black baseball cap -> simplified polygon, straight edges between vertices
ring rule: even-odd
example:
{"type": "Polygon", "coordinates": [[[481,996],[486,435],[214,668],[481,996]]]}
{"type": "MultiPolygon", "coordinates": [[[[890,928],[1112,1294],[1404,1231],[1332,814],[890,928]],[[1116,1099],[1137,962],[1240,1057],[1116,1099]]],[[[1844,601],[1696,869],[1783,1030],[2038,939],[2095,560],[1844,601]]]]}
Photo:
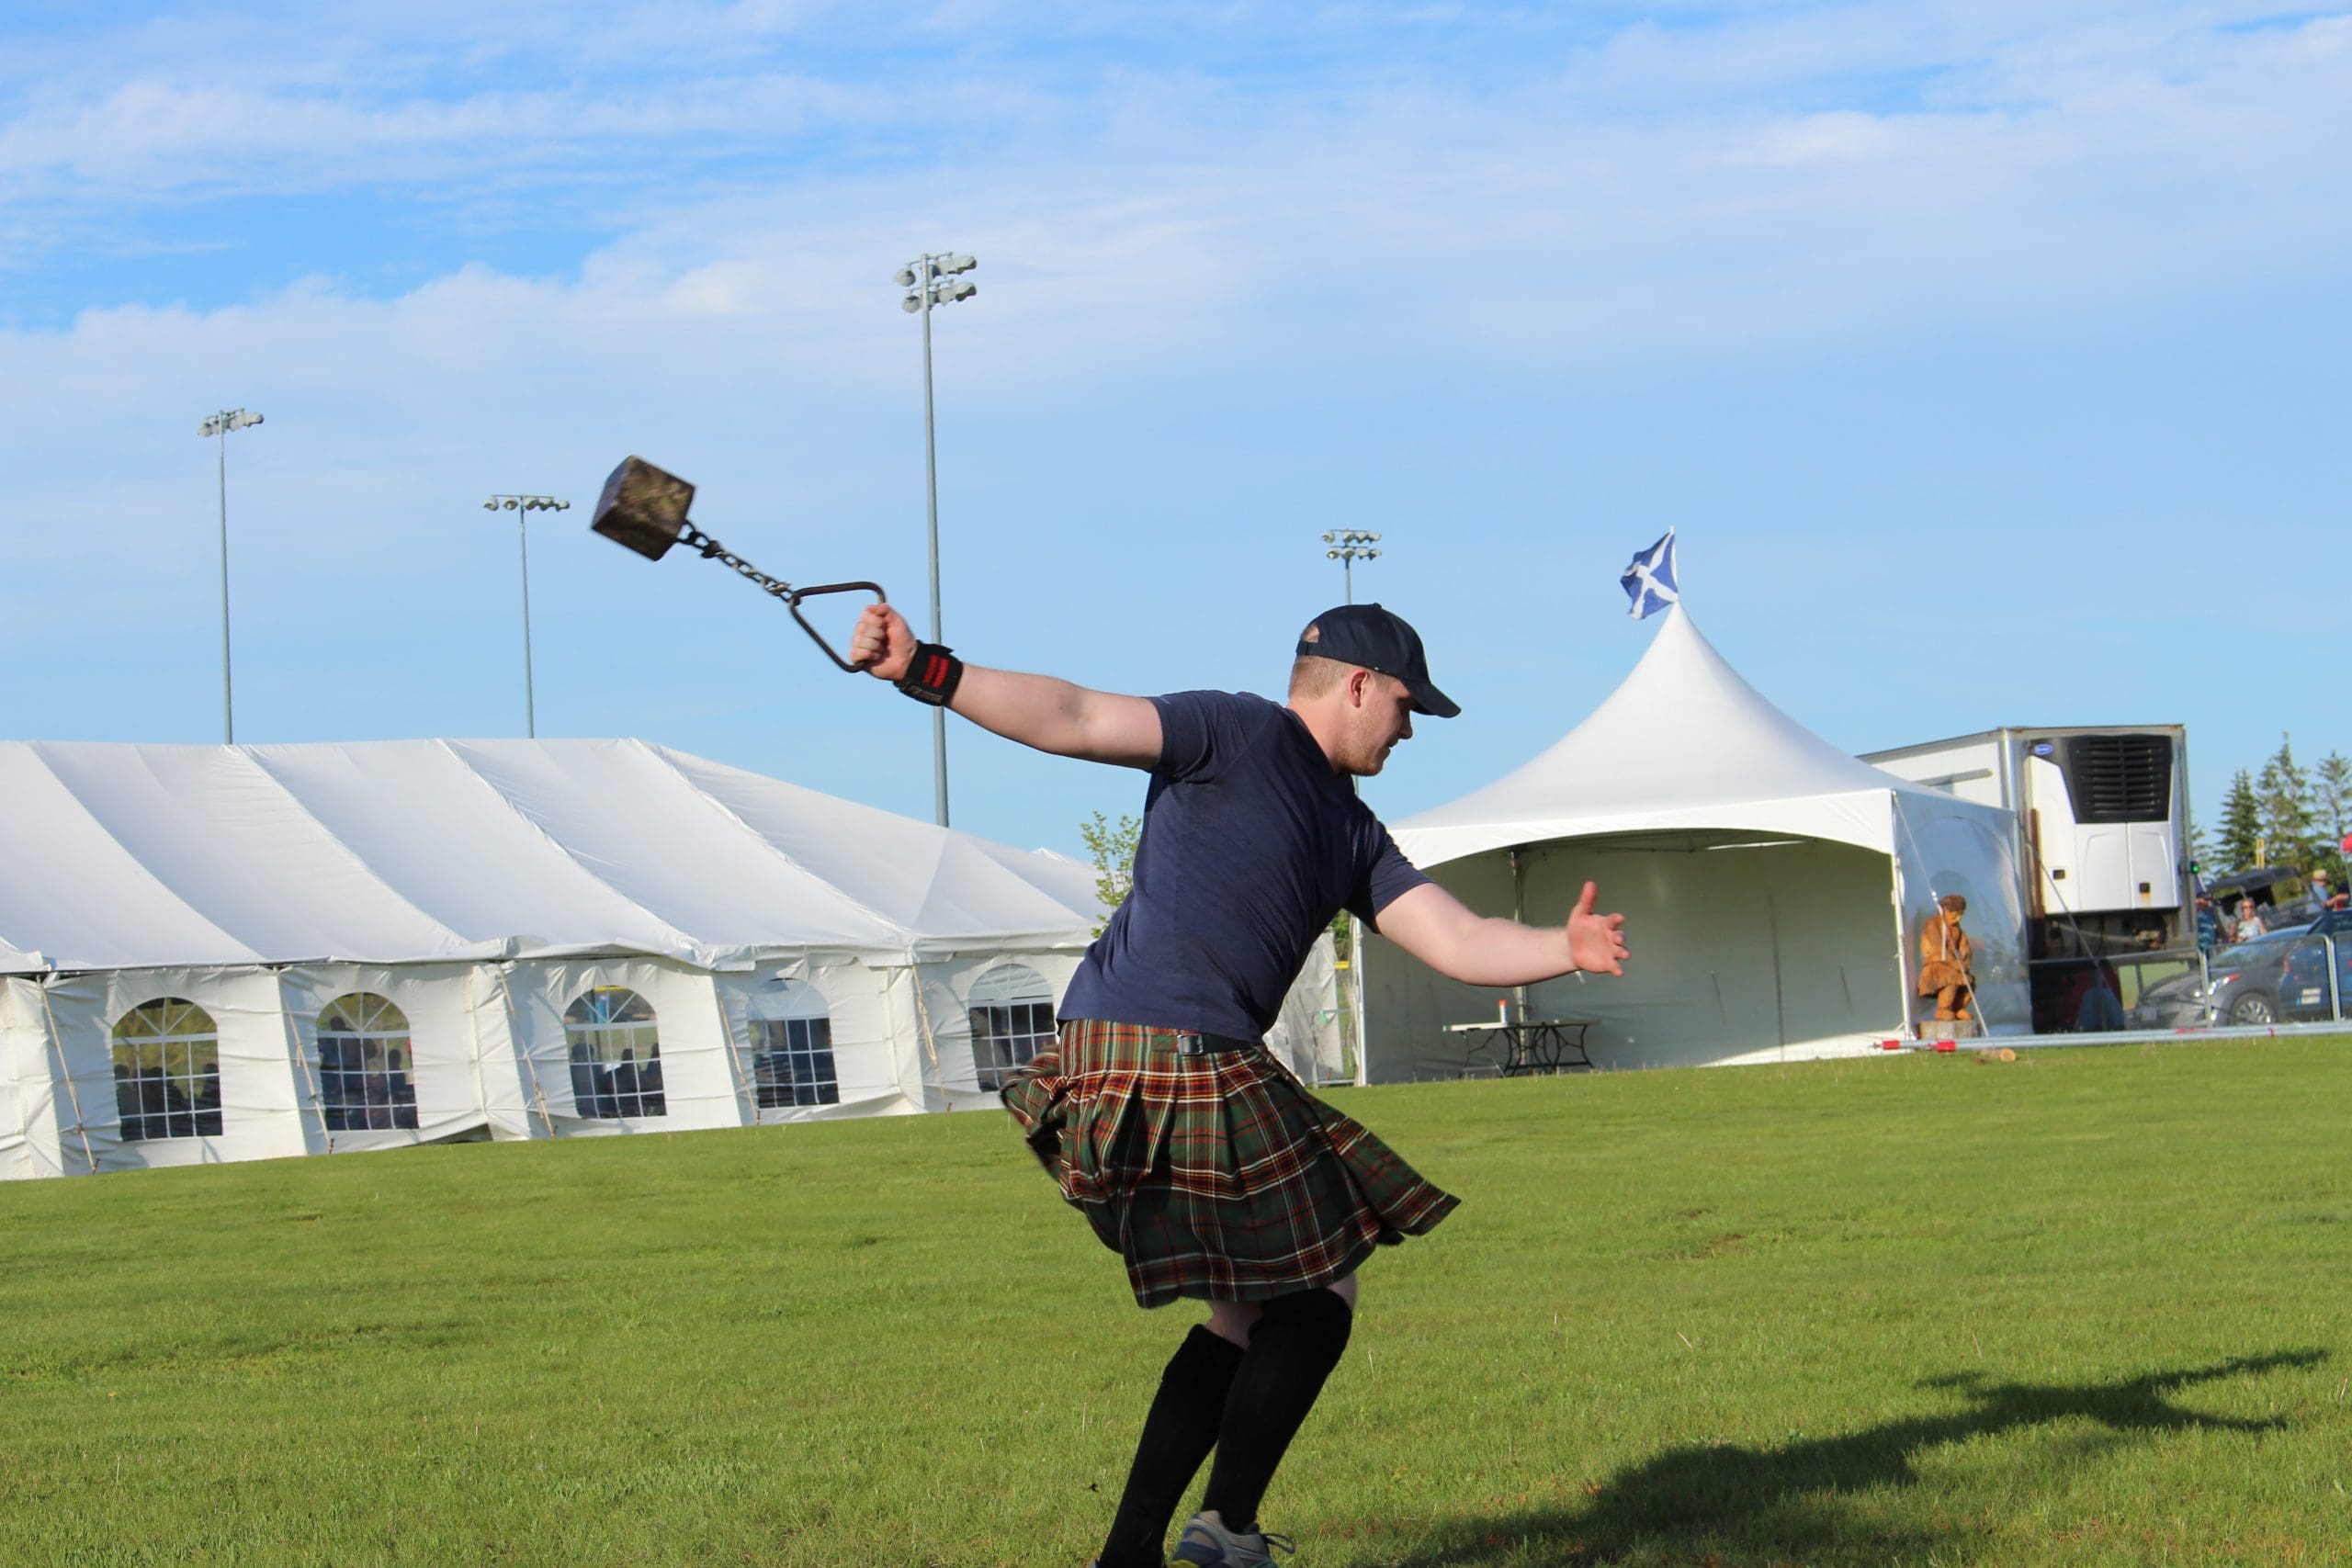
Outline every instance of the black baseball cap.
{"type": "Polygon", "coordinates": [[[1459,705],[1439,690],[1430,679],[1421,639],[1409,624],[1377,603],[1340,606],[1322,613],[1313,623],[1318,640],[1300,640],[1295,652],[1362,667],[1396,678],[1407,687],[1415,711],[1433,716],[1453,717],[1460,713],[1459,705]]]}

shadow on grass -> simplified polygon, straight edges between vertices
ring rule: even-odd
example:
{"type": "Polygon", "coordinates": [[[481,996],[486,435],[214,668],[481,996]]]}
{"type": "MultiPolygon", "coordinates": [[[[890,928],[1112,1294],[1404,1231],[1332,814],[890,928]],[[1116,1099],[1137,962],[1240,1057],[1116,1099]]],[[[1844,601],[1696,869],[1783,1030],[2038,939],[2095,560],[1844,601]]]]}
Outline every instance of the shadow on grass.
{"type": "Polygon", "coordinates": [[[2306,1349],[2233,1359],[2212,1365],[2107,1383],[2077,1385],[1992,1382],[1974,1371],[1935,1377],[1918,1386],[1964,1393],[1972,1407],[1951,1414],[1893,1421],[1861,1430],[1764,1449],[1731,1445],[1679,1447],[1624,1468],[1600,1484],[1589,1505],[1463,1519],[1441,1526],[1438,1540],[1399,1560],[1399,1568],[1470,1568],[1478,1564],[1542,1562],[1598,1563],[1645,1550],[1654,1560],[1718,1564],[1783,1563],[1834,1548],[1866,1552],[1871,1561],[1922,1553],[1939,1543],[1940,1533],[1868,1526],[1844,1517],[1836,1501],[1845,1495],[1915,1483],[1914,1457],[1925,1450],[2068,1418],[2088,1418],[2119,1436],[2193,1428],[2247,1432],[2278,1429],[2284,1421],[2201,1415],[2177,1407],[2169,1397],[2193,1384],[2324,1362],[2327,1350],[2306,1349]]]}

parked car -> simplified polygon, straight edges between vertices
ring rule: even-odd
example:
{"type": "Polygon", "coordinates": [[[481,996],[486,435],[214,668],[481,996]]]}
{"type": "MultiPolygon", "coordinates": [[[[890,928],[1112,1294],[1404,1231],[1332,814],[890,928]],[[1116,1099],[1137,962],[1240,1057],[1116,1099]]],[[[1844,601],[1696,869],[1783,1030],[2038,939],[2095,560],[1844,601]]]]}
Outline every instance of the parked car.
{"type": "Polygon", "coordinates": [[[2265,921],[2272,930],[2280,930],[2289,925],[2308,925],[2314,934],[2352,931],[2352,908],[2330,908],[2308,896],[2275,908],[2266,908],[2262,911],[2265,921]]]}
{"type": "Polygon", "coordinates": [[[2328,942],[2312,934],[2291,952],[2280,973],[2277,993],[2277,1016],[2283,1021],[2309,1021],[2352,1016],[2352,928],[2333,933],[2336,977],[2335,998],[2331,998],[2327,972],[2328,942]]]}
{"type": "Polygon", "coordinates": [[[2131,1013],[2132,1027],[2147,1029],[2176,1028],[2214,1023],[2254,1026],[2276,1021],[2281,974],[2290,955],[2305,942],[2306,928],[2297,926],[2211,953],[2204,976],[2193,971],[2161,982],[2142,994],[2131,1013]]]}

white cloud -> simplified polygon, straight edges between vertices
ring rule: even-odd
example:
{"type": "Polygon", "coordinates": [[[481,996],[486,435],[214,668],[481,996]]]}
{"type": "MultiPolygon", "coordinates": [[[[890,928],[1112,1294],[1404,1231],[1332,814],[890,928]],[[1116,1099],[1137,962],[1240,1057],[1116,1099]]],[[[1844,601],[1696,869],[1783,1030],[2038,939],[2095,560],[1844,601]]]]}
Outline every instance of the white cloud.
{"type": "MultiPolygon", "coordinates": [[[[394,192],[605,208],[616,237],[525,276],[473,262],[384,291],[324,273],[232,307],[97,299],[51,330],[0,332],[0,441],[17,483],[0,641],[19,661],[96,648],[90,615],[183,620],[192,659],[204,657],[210,465],[193,423],[224,402],[269,413],[230,454],[251,573],[282,572],[281,606],[350,570],[415,609],[419,637],[465,638],[464,616],[500,617],[512,580],[446,570],[478,556],[483,489],[582,490],[631,448],[705,482],[719,533],[778,571],[806,559],[916,581],[903,554],[867,563],[861,526],[921,515],[915,338],[888,274],[916,252],[950,245],[980,255],[979,295],[936,321],[946,438],[982,425],[1029,446],[1009,484],[1057,483],[1057,412],[1112,400],[1136,434],[1139,473],[1090,481],[1149,498],[1156,474],[1241,461],[1186,446],[1216,387],[1341,402],[1407,375],[1605,382],[1613,370],[1899,331],[2163,315],[2205,296],[2257,294],[2268,279],[2339,276],[2352,251],[2352,21],[2339,17],[2233,31],[2230,9],[1951,5],[1706,13],[1584,49],[1557,39],[1484,73],[1350,56],[1322,74],[989,58],[972,43],[1006,17],[1001,6],[954,6],[891,25],[879,65],[847,45],[784,62],[762,39],[842,43],[847,9],[759,6],[686,13],[676,40],[718,39],[707,66],[486,80],[489,64],[610,50],[658,14],[632,11],[577,41],[526,11],[439,14],[478,55],[450,92],[421,95],[419,62],[381,44],[212,69],[202,52],[107,79],[69,74],[0,116],[0,176],[18,274],[76,265],[56,236],[127,231],[133,244],[169,245],[172,211],[229,191],[394,192]],[[774,559],[718,518],[825,517],[774,559]],[[939,42],[900,71],[889,52],[919,24],[939,42]]],[[[1132,546],[1106,534],[1100,560],[1019,554],[1026,497],[964,491],[957,504],[997,522],[1011,571],[1097,579],[1132,546]]],[[[550,635],[610,581],[534,542],[550,635]]],[[[1396,453],[1400,487],[1442,500],[1454,481],[1396,453]]],[[[1247,30],[1263,11],[1187,12],[1184,27],[1247,30]]],[[[1395,10],[1319,17],[1331,36],[1399,22],[1395,10]]],[[[656,715],[668,697],[651,683],[620,698],[656,715]]],[[[1110,34],[1160,25],[1138,10],[1103,20],[1110,34]]]]}
{"type": "Polygon", "coordinates": [[[650,149],[710,139],[799,136],[815,128],[888,125],[898,107],[886,96],[800,77],[768,75],[701,84],[702,90],[676,96],[650,92],[486,90],[451,102],[413,99],[374,104],[363,96],[209,85],[188,87],[147,78],[125,84],[95,103],[50,105],[0,129],[0,177],[22,188],[59,188],[69,178],[88,199],[93,180],[111,194],[304,190],[480,182],[505,171],[553,163],[570,164],[575,178],[616,159],[641,166],[650,149]]]}
{"type": "MultiPolygon", "coordinates": [[[[2352,28],[2340,19],[2245,33],[2206,33],[2192,62],[2167,33],[2134,55],[2092,63],[2084,46],[1999,44],[1994,108],[1914,110],[1732,108],[1657,118],[1592,116],[1575,98],[1525,88],[1472,97],[1423,86],[1237,104],[1228,85],[1181,76],[1142,76],[1080,112],[994,86],[944,112],[987,124],[1025,123],[1008,141],[850,174],[778,171],[729,195],[624,177],[616,199],[636,221],[568,278],[498,279],[472,268],[385,304],[347,298],[331,282],[225,318],[245,334],[322,313],[403,320],[402,344],[533,337],[587,358],[610,333],[652,335],[725,357],[754,351],[817,376],[857,383],[890,266],[917,250],[948,243],[983,255],[982,297],[951,328],[990,373],[1023,381],[1222,354],[1240,343],[1276,357],[1350,320],[1418,353],[1604,357],[1658,344],[1782,338],[1892,319],[1981,318],[2156,297],[2268,269],[2305,273],[2341,263],[2352,236],[2352,28]],[[1029,118],[1097,129],[1069,141],[1026,124],[1029,118]]],[[[126,86],[74,121],[0,129],[0,170],[69,166],[89,175],[196,182],[194,147],[243,150],[226,164],[292,183],[372,178],[371,170],[532,164],[611,179],[604,150],[684,148],[714,135],[889,120],[897,100],[880,89],[771,78],[718,104],[689,91],[656,102],[529,94],[355,107],[237,89],[126,86]]],[[[1718,30],[1768,39],[1763,57],[1848,68],[1910,58],[1885,7],[1770,19],[1718,30]]],[[[1620,60],[1678,60],[1706,80],[1725,41],[1634,28],[1613,47],[1620,60]]],[[[1949,42],[1949,15],[1905,36],[1949,42]]]]}

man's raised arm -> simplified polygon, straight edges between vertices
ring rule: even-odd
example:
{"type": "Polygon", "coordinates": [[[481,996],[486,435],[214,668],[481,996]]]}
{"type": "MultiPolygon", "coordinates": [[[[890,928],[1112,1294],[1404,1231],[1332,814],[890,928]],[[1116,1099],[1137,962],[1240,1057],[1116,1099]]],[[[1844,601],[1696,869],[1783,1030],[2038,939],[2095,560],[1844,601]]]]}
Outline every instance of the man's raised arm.
{"type": "MultiPolygon", "coordinates": [[[[952,661],[956,666],[946,705],[986,729],[1039,750],[1073,758],[1148,769],[1159,763],[1162,739],[1158,707],[1145,698],[1093,691],[1056,678],[1001,671],[952,661]]],[[[906,688],[920,643],[901,615],[888,604],[872,604],[864,611],[851,639],[851,659],[875,676],[906,688]]],[[[936,686],[943,676],[925,670],[917,683],[936,686]]]]}
{"type": "Polygon", "coordinates": [[[1536,929],[1506,919],[1480,917],[1434,883],[1422,883],[1397,897],[1378,912],[1377,930],[1382,934],[1438,972],[1464,983],[1486,986],[1532,984],[1577,970],[1621,976],[1629,952],[1623,939],[1623,915],[1596,913],[1597,887],[1588,881],[1564,928],[1536,929]]]}

